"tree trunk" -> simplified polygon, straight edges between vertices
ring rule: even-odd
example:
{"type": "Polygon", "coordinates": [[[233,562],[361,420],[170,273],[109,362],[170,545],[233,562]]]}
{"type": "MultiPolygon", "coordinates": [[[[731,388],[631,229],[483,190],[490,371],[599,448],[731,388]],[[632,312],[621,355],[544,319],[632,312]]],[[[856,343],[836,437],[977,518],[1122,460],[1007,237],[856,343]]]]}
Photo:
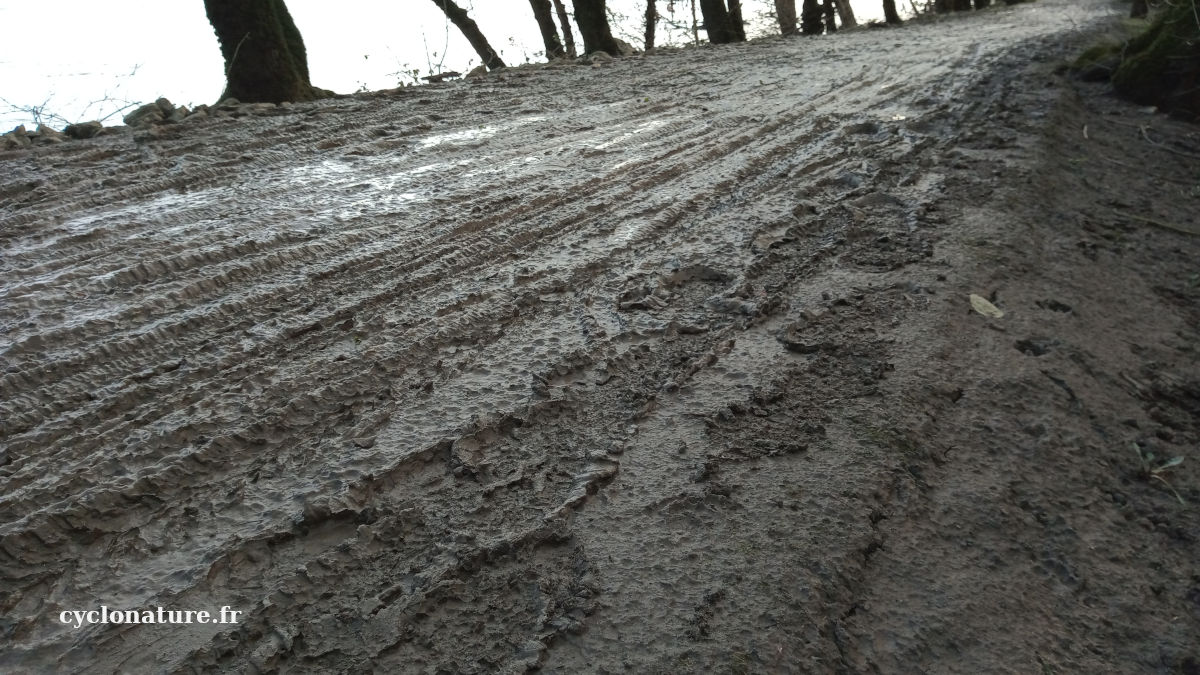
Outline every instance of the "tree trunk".
{"type": "Polygon", "coordinates": [[[843,28],[848,28],[857,26],[857,21],[851,6],[849,0],[833,0],[843,28]]]}
{"type": "Polygon", "coordinates": [[[611,33],[607,18],[606,0],[573,0],[575,12],[575,19],[583,39],[585,53],[603,51],[611,55],[618,55],[622,52],[611,33]]]}
{"type": "Polygon", "coordinates": [[[974,0],[974,9],[978,10],[984,9],[991,5],[991,0],[974,0]]]}
{"type": "Polygon", "coordinates": [[[776,15],[780,29],[782,35],[792,35],[798,33],[797,24],[797,16],[795,4],[795,0],[775,0],[776,15]]]}
{"type": "Polygon", "coordinates": [[[740,0],[728,0],[730,22],[734,31],[735,41],[740,42],[746,41],[745,28],[741,10],[740,0]]]}
{"type": "Polygon", "coordinates": [[[553,0],[553,2],[561,27],[565,45],[566,53],[569,58],[576,58],[577,54],[573,33],[566,10],[561,0],[553,0]]]}
{"type": "Polygon", "coordinates": [[[700,7],[704,22],[704,26],[710,42],[714,44],[724,44],[736,41],[736,35],[728,12],[726,8],[724,0],[700,0],[700,7]]]}
{"type": "Polygon", "coordinates": [[[895,0],[883,0],[883,6],[886,23],[893,25],[900,25],[902,21],[898,14],[895,4],[895,0]]]}
{"type": "Polygon", "coordinates": [[[654,49],[655,37],[655,30],[657,19],[656,0],[647,0],[645,18],[645,27],[644,50],[647,54],[654,49]]]}
{"type": "Polygon", "coordinates": [[[204,0],[206,13],[218,39],[226,69],[226,88],[221,98],[232,97],[244,102],[275,102],[312,100],[328,93],[314,88],[310,83],[305,49],[302,38],[291,17],[283,0],[204,0]]]}
{"type": "Polygon", "coordinates": [[[823,32],[822,11],[820,4],[820,0],[803,0],[801,20],[801,30],[804,35],[819,35],[823,32]]]}
{"type": "Polygon", "coordinates": [[[970,11],[972,8],[972,0],[953,0],[953,7],[954,11],[970,11]]]}
{"type": "Polygon", "coordinates": [[[823,5],[823,14],[825,29],[827,33],[835,33],[837,30],[836,20],[835,16],[836,12],[833,4],[833,0],[824,0],[823,5]]]}
{"type": "Polygon", "coordinates": [[[1130,17],[1133,18],[1146,18],[1148,14],[1148,4],[1147,0],[1133,0],[1130,17]]]}
{"type": "Polygon", "coordinates": [[[529,0],[540,30],[544,45],[547,61],[564,56],[565,52],[559,38],[552,14],[551,0],[529,0]]]}
{"type": "Polygon", "coordinates": [[[470,18],[465,10],[460,7],[451,0],[432,0],[456,26],[476,51],[484,65],[490,70],[502,69],[506,66],[498,54],[490,45],[478,27],[475,21],[470,18]]]}

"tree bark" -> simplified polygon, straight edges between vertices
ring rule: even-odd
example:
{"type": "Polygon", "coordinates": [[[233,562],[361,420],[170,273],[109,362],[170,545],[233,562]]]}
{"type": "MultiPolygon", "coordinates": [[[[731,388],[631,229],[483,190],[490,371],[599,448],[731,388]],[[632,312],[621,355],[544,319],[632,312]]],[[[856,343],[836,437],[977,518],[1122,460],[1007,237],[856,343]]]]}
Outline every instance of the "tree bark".
{"type": "Polygon", "coordinates": [[[805,35],[819,35],[823,32],[822,11],[820,4],[820,0],[803,0],[801,20],[801,32],[805,35]]]}
{"type": "Polygon", "coordinates": [[[450,0],[432,0],[456,26],[479,55],[484,65],[490,70],[502,69],[506,66],[498,54],[490,45],[478,27],[475,21],[470,18],[466,11],[450,0]]]}
{"type": "Polygon", "coordinates": [[[974,9],[979,10],[984,9],[990,6],[992,0],[974,0],[974,9]]]}
{"type": "Polygon", "coordinates": [[[734,31],[735,41],[742,42],[746,41],[745,26],[742,16],[740,0],[728,0],[730,22],[734,31]]]}
{"type": "Polygon", "coordinates": [[[883,0],[883,6],[886,23],[892,25],[900,25],[902,21],[896,9],[895,0],[883,0]]]}
{"type": "Polygon", "coordinates": [[[603,51],[611,55],[618,55],[622,52],[611,33],[607,17],[606,4],[605,0],[573,0],[575,12],[575,19],[583,39],[585,53],[603,51]]]}
{"type": "Polygon", "coordinates": [[[736,35],[724,0],[700,0],[700,7],[704,22],[704,26],[711,44],[724,44],[736,41],[736,35]]]}
{"type": "Polygon", "coordinates": [[[649,53],[654,49],[655,39],[655,30],[657,19],[656,0],[647,0],[646,6],[645,23],[644,52],[649,53]]]}
{"type": "Polygon", "coordinates": [[[567,12],[561,0],[553,0],[554,7],[561,27],[566,53],[569,58],[576,58],[577,54],[573,33],[567,12]]]}
{"type": "Polygon", "coordinates": [[[847,28],[857,26],[857,21],[851,6],[849,0],[833,0],[843,28],[847,28]]]}
{"type": "Polygon", "coordinates": [[[793,35],[798,32],[797,23],[797,16],[795,0],[775,0],[776,15],[780,30],[782,35],[793,35]]]}
{"type": "Polygon", "coordinates": [[[552,14],[552,8],[550,0],[529,0],[540,30],[544,45],[547,60],[563,57],[566,53],[559,38],[552,14]]]}
{"type": "Polygon", "coordinates": [[[204,0],[206,13],[218,39],[226,69],[226,88],[221,98],[232,97],[244,102],[275,102],[312,100],[329,93],[313,87],[310,83],[305,49],[302,38],[291,17],[283,0],[204,0]]]}

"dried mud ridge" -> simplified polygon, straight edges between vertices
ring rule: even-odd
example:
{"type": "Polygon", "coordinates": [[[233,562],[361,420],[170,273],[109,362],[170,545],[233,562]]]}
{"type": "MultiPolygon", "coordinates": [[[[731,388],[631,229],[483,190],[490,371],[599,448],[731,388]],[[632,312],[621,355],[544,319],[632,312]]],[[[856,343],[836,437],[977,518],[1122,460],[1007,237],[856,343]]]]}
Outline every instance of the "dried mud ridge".
{"type": "MultiPolygon", "coordinates": [[[[1145,356],[1160,369],[1112,373],[1107,385],[1141,386],[1137,412],[1079,415],[1092,393],[1052,359],[1104,372],[1109,363],[1054,336],[1009,334],[1021,325],[971,314],[965,299],[989,273],[1018,278],[1028,233],[1005,226],[1064,197],[1050,182],[1064,86],[1042,62],[1062,57],[1064,38],[1110,17],[1105,5],[1049,1],[926,25],[624,59],[597,66],[518,69],[493,78],[321,103],[254,116],[0,154],[1,273],[0,484],[0,668],[13,673],[85,668],[93,672],[814,672],[1015,667],[1194,666],[1200,580],[1183,570],[1196,553],[1196,517],[1173,507],[1175,496],[1131,470],[1049,505],[1012,484],[1000,498],[983,482],[947,493],[964,478],[1048,471],[1041,459],[1013,460],[1006,426],[980,417],[998,400],[1059,449],[1119,430],[1164,454],[1196,442],[1200,393],[1193,349],[1145,356]],[[1094,496],[1130,505],[1124,520],[1151,543],[1086,586],[1057,513],[1094,496]],[[244,610],[240,626],[59,626],[59,611],[98,607],[244,610]],[[1016,533],[947,530],[955,500],[981,510],[1020,503],[1016,533]],[[1120,600],[1106,633],[1075,605],[1087,592],[1120,600]],[[971,361],[981,337],[1001,342],[1006,361],[971,361]],[[1140,603],[1132,578],[1158,583],[1161,606],[1140,603]],[[1046,400],[1045,420],[1016,402],[1046,400]]],[[[1025,314],[1067,320],[1087,313],[1045,290],[1025,314]]],[[[1178,313],[1156,321],[1195,319],[1195,290],[1163,286],[1178,313]]],[[[1192,459],[1172,485],[1192,504],[1199,499],[1192,459]]],[[[1051,487],[1083,474],[1058,464],[1051,487]]],[[[1174,339],[1194,346],[1196,321],[1174,339]]]]}

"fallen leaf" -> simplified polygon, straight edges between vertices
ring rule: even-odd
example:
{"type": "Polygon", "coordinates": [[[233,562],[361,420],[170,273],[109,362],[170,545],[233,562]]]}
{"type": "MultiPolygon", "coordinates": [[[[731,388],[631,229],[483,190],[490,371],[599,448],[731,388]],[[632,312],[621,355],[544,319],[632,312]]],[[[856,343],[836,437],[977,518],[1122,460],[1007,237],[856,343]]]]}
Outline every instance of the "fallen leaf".
{"type": "Polygon", "coordinates": [[[970,294],[969,298],[972,308],[977,312],[982,315],[993,318],[1000,318],[1004,316],[1004,312],[984,298],[976,294],[970,294]]]}

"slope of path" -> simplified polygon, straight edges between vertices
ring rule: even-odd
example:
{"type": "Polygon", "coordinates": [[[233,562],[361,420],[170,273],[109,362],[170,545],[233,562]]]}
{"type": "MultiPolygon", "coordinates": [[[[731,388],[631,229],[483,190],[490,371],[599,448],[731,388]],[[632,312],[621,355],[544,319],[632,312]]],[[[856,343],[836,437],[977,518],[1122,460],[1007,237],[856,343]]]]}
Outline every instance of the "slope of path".
{"type": "MultiPolygon", "coordinates": [[[[162,139],[128,134],[8,156],[0,197],[0,434],[0,572],[11,644],[0,663],[167,669],[241,662],[322,670],[407,662],[466,670],[519,669],[548,658],[546,647],[592,615],[597,595],[634,612],[672,569],[650,570],[606,591],[595,581],[598,565],[633,565],[644,547],[680,545],[666,536],[630,532],[647,506],[686,495],[689,467],[661,454],[704,444],[703,417],[763,389],[798,359],[775,337],[822,288],[839,292],[892,278],[867,250],[812,214],[840,201],[892,207],[889,226],[904,255],[925,256],[933,236],[921,219],[942,178],[932,163],[946,130],[961,122],[974,80],[1017,44],[1081,25],[1101,14],[1093,7],[1046,3],[940,25],[682,52],[605,64],[518,70],[477,83],[457,83],[327,102],[170,129],[162,139]],[[57,612],[101,604],[117,607],[240,608],[248,614],[242,627],[59,626],[57,612]],[[575,519],[574,510],[607,493],[626,495],[575,519]]],[[[601,617],[582,651],[627,639],[601,617]]]]}

